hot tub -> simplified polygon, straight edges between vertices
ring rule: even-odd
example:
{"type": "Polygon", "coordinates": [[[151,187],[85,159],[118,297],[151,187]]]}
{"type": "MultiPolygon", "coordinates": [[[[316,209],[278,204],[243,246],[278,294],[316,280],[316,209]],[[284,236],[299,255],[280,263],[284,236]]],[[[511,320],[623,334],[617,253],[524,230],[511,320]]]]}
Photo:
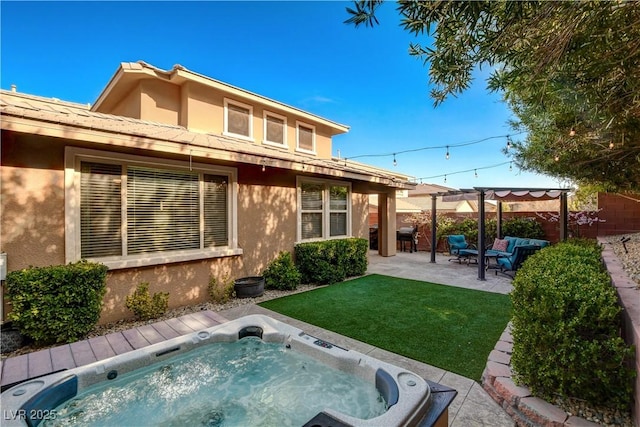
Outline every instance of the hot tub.
{"type": "Polygon", "coordinates": [[[426,381],[414,373],[352,350],[345,349],[307,334],[299,329],[262,315],[251,315],[197,332],[70,370],[30,380],[5,391],[1,396],[3,426],[68,424],[74,422],[100,425],[103,407],[110,405],[118,418],[105,418],[111,422],[153,425],[160,419],[164,425],[202,424],[216,426],[246,424],[269,416],[280,425],[321,425],[387,426],[416,425],[424,418],[429,406],[430,388],[426,381]],[[147,415],[136,415],[134,420],[127,421],[128,404],[143,395],[140,402],[147,415]],[[292,417],[281,412],[260,412],[290,405],[292,417]],[[247,372],[244,378],[226,377],[240,371],[247,372]],[[238,388],[240,396],[221,397],[238,388]],[[332,392],[339,400],[323,402],[326,395],[329,400],[332,392]],[[144,395],[155,386],[154,399],[144,395]],[[247,398],[246,388],[258,393],[247,398]],[[348,413],[356,407],[364,407],[360,412],[348,413]],[[211,394],[202,398],[203,391],[211,394]],[[358,382],[358,389],[350,381],[358,382]],[[181,401],[173,400],[180,394],[181,401]],[[163,409],[167,414],[158,415],[163,409]]]}

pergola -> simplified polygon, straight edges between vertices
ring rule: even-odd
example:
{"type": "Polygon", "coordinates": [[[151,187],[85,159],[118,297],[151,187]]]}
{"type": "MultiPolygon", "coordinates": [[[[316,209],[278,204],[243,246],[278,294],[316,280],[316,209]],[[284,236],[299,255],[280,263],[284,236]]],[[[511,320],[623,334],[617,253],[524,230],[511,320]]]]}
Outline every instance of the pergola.
{"type": "MultiPolygon", "coordinates": [[[[437,196],[443,196],[443,201],[478,200],[478,280],[485,280],[485,200],[497,200],[497,231],[498,237],[502,237],[501,229],[502,219],[502,202],[533,201],[560,199],[559,209],[560,215],[560,240],[564,241],[567,237],[568,214],[567,195],[573,189],[567,188],[519,188],[497,187],[475,187],[471,189],[464,189],[440,193],[431,194],[432,200],[432,242],[436,242],[436,220],[437,196]]],[[[431,254],[431,263],[435,263],[435,243],[432,243],[431,254]]]]}

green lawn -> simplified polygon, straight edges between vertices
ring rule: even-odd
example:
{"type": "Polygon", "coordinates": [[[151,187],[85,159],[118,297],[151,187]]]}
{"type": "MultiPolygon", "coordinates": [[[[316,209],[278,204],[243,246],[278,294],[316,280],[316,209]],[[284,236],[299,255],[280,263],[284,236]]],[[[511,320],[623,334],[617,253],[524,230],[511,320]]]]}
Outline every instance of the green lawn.
{"type": "Polygon", "coordinates": [[[511,303],[507,295],[484,292],[380,275],[371,275],[306,292],[260,303],[263,307],[390,351],[479,381],[489,354],[511,317],[511,303]]]}

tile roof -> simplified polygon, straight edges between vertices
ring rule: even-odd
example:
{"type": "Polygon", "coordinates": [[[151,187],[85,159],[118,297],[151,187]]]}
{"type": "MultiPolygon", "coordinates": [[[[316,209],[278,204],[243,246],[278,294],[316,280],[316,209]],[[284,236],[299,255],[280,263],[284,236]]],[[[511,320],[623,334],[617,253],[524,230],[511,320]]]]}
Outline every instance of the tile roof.
{"type": "MultiPolygon", "coordinates": [[[[143,120],[91,111],[88,105],[74,103],[4,90],[0,90],[0,110],[2,129],[11,129],[11,118],[37,122],[38,126],[34,128],[34,133],[38,130],[42,133],[42,124],[46,123],[54,127],[69,127],[79,130],[102,132],[136,139],[141,138],[151,141],[157,149],[164,144],[179,144],[190,151],[195,158],[200,156],[209,157],[213,154],[227,153],[233,155],[236,161],[252,164],[262,164],[266,166],[283,167],[283,162],[289,165],[289,169],[308,171],[332,176],[340,176],[367,181],[400,188],[413,188],[413,184],[408,183],[408,176],[399,174],[360,163],[337,158],[323,159],[301,153],[295,153],[272,147],[217,134],[193,132],[181,126],[143,120]]],[[[91,142],[91,138],[87,133],[83,133],[83,138],[91,142]]]]}

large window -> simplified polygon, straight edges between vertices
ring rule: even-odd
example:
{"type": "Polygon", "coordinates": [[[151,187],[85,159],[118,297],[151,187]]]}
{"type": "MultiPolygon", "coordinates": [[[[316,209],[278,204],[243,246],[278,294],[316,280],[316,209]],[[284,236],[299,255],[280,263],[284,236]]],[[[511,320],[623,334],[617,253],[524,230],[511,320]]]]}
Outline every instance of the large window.
{"type": "Polygon", "coordinates": [[[350,236],[350,188],[348,184],[325,181],[307,181],[301,180],[298,185],[299,199],[299,240],[322,239],[337,237],[350,236]]]}
{"type": "Polygon", "coordinates": [[[253,108],[249,105],[244,104],[226,99],[224,99],[224,133],[236,137],[240,137],[246,139],[253,139],[253,108]]]}
{"type": "Polygon", "coordinates": [[[235,202],[235,170],[214,168],[203,165],[189,168],[174,162],[162,164],[148,160],[142,163],[138,157],[105,158],[101,156],[79,155],[69,161],[73,182],[68,190],[68,219],[79,230],[67,241],[76,250],[68,253],[69,261],[82,258],[98,260],[113,268],[203,258],[237,253],[233,213],[235,202]],[[79,190],[79,204],[76,197],[79,190]]]}
{"type": "Polygon", "coordinates": [[[305,152],[314,154],[316,153],[315,132],[315,126],[305,124],[298,122],[297,125],[297,145],[296,147],[297,151],[305,152]]]}
{"type": "Polygon", "coordinates": [[[286,117],[265,111],[264,114],[264,142],[267,144],[279,146],[286,146],[287,144],[286,132],[287,124],[286,117]]]}

